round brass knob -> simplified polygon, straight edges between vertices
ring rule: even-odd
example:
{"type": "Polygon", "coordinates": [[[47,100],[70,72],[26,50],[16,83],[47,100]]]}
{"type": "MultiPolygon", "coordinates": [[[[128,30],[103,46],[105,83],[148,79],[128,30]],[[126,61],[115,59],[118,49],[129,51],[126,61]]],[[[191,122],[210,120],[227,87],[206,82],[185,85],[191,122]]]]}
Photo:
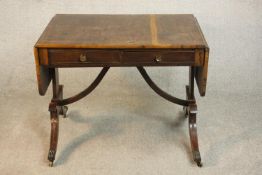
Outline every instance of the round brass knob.
{"type": "Polygon", "coordinates": [[[160,55],[156,55],[158,56],[155,56],[155,61],[157,62],[161,62],[162,61],[162,57],[160,55]]]}
{"type": "Polygon", "coordinates": [[[86,62],[87,60],[87,58],[85,54],[81,54],[79,58],[80,61],[82,62],[86,62]]]}

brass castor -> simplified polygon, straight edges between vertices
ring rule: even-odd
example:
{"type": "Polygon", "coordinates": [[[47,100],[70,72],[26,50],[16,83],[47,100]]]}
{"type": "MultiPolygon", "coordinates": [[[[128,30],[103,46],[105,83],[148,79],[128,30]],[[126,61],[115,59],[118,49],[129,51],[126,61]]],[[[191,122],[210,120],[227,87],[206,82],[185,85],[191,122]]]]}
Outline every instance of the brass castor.
{"type": "Polygon", "coordinates": [[[49,161],[49,167],[53,167],[53,162],[51,161],[49,161]]]}
{"type": "Polygon", "coordinates": [[[195,161],[198,167],[202,167],[203,166],[201,162],[201,158],[200,153],[199,151],[194,151],[193,154],[194,161],[195,161]]]}
{"type": "Polygon", "coordinates": [[[49,162],[49,167],[53,167],[53,163],[55,159],[55,155],[56,151],[54,150],[49,150],[48,158],[49,162]]]}
{"type": "Polygon", "coordinates": [[[198,167],[202,167],[204,165],[199,161],[197,162],[196,162],[198,167]]]}
{"type": "Polygon", "coordinates": [[[61,106],[61,109],[59,114],[64,116],[62,117],[64,118],[68,117],[67,116],[68,107],[66,106],[61,106]]]}

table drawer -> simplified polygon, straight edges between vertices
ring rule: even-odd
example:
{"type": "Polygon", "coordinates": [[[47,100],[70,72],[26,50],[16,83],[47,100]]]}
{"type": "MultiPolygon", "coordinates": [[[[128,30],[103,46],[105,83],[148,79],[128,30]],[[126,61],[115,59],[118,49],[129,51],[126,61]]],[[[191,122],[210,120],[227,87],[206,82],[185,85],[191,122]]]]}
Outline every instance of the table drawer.
{"type": "Polygon", "coordinates": [[[69,65],[75,64],[81,66],[81,65],[92,64],[114,63],[120,63],[120,55],[118,51],[112,50],[97,50],[77,49],[49,49],[48,51],[48,55],[49,65],[69,65]]]}
{"type": "Polygon", "coordinates": [[[101,67],[108,66],[201,66],[203,63],[203,58],[204,52],[201,50],[190,49],[184,50],[126,50],[86,49],[40,49],[39,52],[40,64],[42,65],[60,67],[74,67],[103,66],[101,67]]]}
{"type": "Polygon", "coordinates": [[[122,62],[127,64],[130,63],[148,64],[151,65],[165,64],[174,65],[196,65],[195,55],[195,51],[193,50],[171,50],[169,51],[128,51],[124,52],[122,60],[122,62]]]}

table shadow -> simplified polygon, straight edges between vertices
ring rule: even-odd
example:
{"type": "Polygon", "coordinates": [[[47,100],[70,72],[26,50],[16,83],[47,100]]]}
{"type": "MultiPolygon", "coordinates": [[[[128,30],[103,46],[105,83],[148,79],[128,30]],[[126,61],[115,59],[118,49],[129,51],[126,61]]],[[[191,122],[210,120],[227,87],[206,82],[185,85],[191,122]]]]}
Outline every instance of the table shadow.
{"type": "MultiPolygon", "coordinates": [[[[71,154],[81,145],[89,141],[105,134],[109,137],[113,137],[117,135],[122,133],[125,128],[121,127],[123,121],[120,118],[122,117],[104,116],[98,116],[94,118],[88,118],[83,116],[77,111],[71,111],[68,115],[69,119],[75,122],[80,123],[86,123],[91,127],[83,134],[75,138],[66,145],[58,155],[54,165],[57,166],[61,165],[67,162],[71,154]]],[[[189,140],[188,133],[185,133],[182,129],[187,119],[185,117],[183,112],[180,112],[178,116],[173,118],[168,117],[148,116],[150,115],[142,116],[152,120],[156,120],[162,122],[166,125],[168,133],[167,138],[173,137],[170,139],[166,139],[169,141],[171,140],[175,145],[181,148],[182,144],[182,149],[186,154],[191,161],[192,159],[191,150],[189,140]]],[[[128,119],[131,120],[133,119],[128,119]]]]}
{"type": "Polygon", "coordinates": [[[65,146],[59,154],[56,159],[54,163],[55,166],[58,166],[62,164],[66,163],[71,154],[81,145],[89,141],[105,134],[110,137],[110,136],[114,136],[121,133],[122,128],[121,128],[117,117],[113,117],[107,116],[105,117],[101,116],[97,116],[93,119],[87,118],[83,116],[77,111],[70,111],[68,115],[68,119],[78,123],[87,123],[87,124],[92,127],[90,128],[83,134],[79,136],[74,138],[70,143],[65,146]]]}

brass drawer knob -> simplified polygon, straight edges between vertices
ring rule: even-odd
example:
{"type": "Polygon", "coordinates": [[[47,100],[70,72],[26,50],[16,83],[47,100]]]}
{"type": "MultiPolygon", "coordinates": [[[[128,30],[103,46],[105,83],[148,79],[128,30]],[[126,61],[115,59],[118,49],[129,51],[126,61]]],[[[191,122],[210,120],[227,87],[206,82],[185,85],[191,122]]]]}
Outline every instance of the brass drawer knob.
{"type": "Polygon", "coordinates": [[[86,54],[81,54],[79,58],[80,61],[82,62],[86,62],[87,61],[87,57],[86,54]]]}
{"type": "Polygon", "coordinates": [[[160,55],[156,55],[158,56],[155,56],[155,61],[157,62],[161,62],[162,61],[162,57],[160,55]]]}

